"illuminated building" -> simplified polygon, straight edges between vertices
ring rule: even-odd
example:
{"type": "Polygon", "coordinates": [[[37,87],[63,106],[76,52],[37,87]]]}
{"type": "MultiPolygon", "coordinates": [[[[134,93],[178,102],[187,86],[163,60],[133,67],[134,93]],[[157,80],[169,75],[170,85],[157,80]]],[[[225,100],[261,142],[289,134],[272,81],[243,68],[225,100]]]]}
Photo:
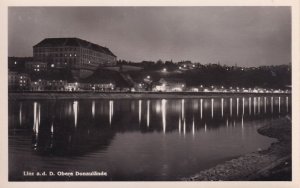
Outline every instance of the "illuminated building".
{"type": "Polygon", "coordinates": [[[112,66],[116,64],[116,57],[108,48],[77,38],[46,38],[34,46],[33,47],[33,57],[35,61],[47,62],[49,69],[58,69],[67,68],[71,70],[75,78],[84,78],[90,75],[100,66],[112,66]]]}

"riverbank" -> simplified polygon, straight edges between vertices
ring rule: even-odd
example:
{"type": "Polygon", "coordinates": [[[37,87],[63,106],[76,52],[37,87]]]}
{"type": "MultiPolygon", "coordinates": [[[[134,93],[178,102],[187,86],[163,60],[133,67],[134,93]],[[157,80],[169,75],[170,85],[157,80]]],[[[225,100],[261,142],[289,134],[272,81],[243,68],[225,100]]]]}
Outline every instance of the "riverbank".
{"type": "Polygon", "coordinates": [[[230,97],[265,96],[292,96],[287,93],[229,93],[195,92],[168,92],[164,93],[160,92],[131,92],[133,93],[125,92],[105,92],[101,93],[93,92],[18,92],[14,93],[8,93],[8,100],[23,100],[44,99],[48,99],[52,100],[61,99],[116,99],[161,99],[165,98],[170,99],[193,98],[200,98],[221,97],[219,96],[226,97],[230,97]]]}
{"type": "Polygon", "coordinates": [[[289,117],[285,117],[278,120],[273,120],[263,127],[259,128],[257,131],[261,134],[269,137],[276,138],[278,141],[272,144],[267,150],[259,151],[247,154],[235,159],[233,159],[222,164],[220,164],[212,168],[202,171],[195,175],[188,178],[181,179],[187,181],[267,181],[271,180],[276,181],[290,181],[291,179],[291,121],[289,117]]]}

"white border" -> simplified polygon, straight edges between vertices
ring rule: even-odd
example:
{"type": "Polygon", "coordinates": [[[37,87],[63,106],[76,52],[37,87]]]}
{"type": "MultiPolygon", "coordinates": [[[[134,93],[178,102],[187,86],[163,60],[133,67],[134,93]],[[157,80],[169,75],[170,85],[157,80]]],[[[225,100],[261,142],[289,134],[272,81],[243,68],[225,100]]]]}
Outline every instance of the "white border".
{"type": "Polygon", "coordinates": [[[86,186],[93,187],[123,187],[127,186],[134,187],[152,187],[171,186],[172,188],[183,187],[194,187],[205,186],[206,188],[217,187],[222,187],[226,186],[234,188],[245,187],[256,187],[261,186],[266,187],[278,187],[282,188],[289,187],[300,187],[299,171],[300,167],[299,139],[300,131],[299,127],[300,117],[297,113],[300,112],[299,89],[300,75],[299,54],[300,50],[299,45],[299,38],[300,34],[299,29],[299,0],[197,0],[167,0],[163,1],[155,0],[148,1],[142,0],[101,0],[101,2],[96,0],[71,0],[73,1],[62,0],[0,0],[0,24],[1,28],[0,59],[1,95],[0,99],[1,109],[1,113],[0,120],[1,124],[0,147],[0,187],[6,188],[11,187],[32,187],[32,188],[44,186],[53,186],[79,188],[86,186]],[[244,181],[236,182],[181,182],[177,181],[167,182],[8,182],[8,121],[7,76],[8,38],[7,19],[9,6],[291,6],[292,8],[292,138],[293,142],[292,149],[293,174],[291,182],[278,182],[274,181],[268,182],[248,182],[244,181]]]}

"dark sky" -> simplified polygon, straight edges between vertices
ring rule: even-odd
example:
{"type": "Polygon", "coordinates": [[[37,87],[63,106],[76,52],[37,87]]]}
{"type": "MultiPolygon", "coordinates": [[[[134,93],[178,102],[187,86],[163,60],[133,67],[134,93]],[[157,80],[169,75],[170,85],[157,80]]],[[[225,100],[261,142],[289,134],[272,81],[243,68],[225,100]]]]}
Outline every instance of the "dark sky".
{"type": "Polygon", "coordinates": [[[291,13],[289,7],[10,7],[8,13],[8,56],[32,56],[32,46],[47,37],[78,37],[109,48],[117,55],[118,59],[123,59],[133,61],[152,60],[157,61],[157,59],[178,61],[183,60],[190,60],[194,62],[209,63],[215,63],[219,61],[223,64],[245,66],[288,64],[291,60],[291,13]]]}

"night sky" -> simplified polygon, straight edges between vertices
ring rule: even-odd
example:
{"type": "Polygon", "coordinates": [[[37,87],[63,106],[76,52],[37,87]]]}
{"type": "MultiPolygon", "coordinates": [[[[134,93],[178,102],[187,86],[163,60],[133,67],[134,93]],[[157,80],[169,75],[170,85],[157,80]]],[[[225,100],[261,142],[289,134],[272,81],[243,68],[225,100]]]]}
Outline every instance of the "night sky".
{"type": "Polygon", "coordinates": [[[150,60],[157,61],[158,59],[175,61],[188,60],[204,64],[220,62],[222,64],[244,66],[277,65],[290,63],[291,59],[291,13],[289,7],[10,7],[8,11],[8,56],[32,56],[32,46],[45,38],[68,37],[77,37],[109,48],[120,59],[137,62],[144,60],[150,60]]]}

